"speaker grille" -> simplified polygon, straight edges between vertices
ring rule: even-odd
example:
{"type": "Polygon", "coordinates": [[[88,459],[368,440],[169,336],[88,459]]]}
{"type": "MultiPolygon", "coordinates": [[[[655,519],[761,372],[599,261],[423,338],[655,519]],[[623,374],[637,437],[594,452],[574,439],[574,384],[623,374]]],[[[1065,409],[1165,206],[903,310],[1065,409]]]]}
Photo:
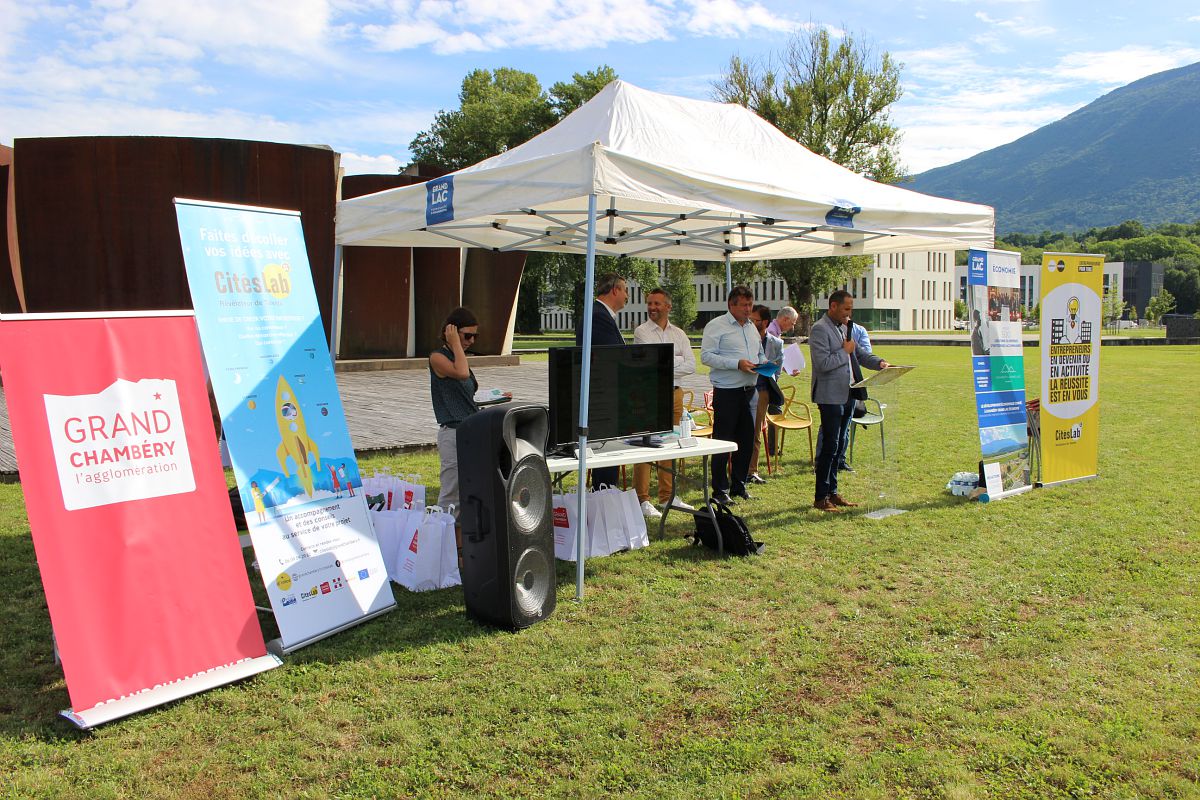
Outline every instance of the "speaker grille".
{"type": "Polygon", "coordinates": [[[518,533],[527,535],[537,532],[547,519],[551,507],[549,491],[550,477],[544,458],[537,456],[528,456],[520,461],[514,469],[508,484],[509,514],[513,530],[518,533]]]}
{"type": "Polygon", "coordinates": [[[528,549],[523,552],[516,565],[514,577],[514,602],[522,614],[536,618],[546,612],[546,600],[554,585],[554,573],[545,553],[537,549],[528,549]]]}

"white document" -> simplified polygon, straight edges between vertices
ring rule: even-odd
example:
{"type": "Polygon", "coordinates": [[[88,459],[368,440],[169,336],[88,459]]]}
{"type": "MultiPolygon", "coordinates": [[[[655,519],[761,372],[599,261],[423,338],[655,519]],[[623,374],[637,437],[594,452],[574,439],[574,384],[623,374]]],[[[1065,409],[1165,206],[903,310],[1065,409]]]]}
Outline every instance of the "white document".
{"type": "Polygon", "coordinates": [[[803,371],[806,367],[806,360],[798,343],[793,343],[786,346],[783,351],[783,359],[782,368],[785,373],[790,374],[794,372],[803,371]]]}

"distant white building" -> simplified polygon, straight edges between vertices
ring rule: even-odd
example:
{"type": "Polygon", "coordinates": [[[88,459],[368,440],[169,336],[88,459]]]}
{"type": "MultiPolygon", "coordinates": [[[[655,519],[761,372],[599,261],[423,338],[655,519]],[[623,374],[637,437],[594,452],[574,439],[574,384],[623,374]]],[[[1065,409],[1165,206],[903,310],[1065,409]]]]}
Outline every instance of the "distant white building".
{"type": "MultiPolygon", "coordinates": [[[[953,277],[954,250],[875,255],[872,266],[860,277],[849,280],[813,299],[819,310],[826,307],[829,294],[839,289],[847,290],[855,296],[854,319],[870,330],[896,330],[900,331],[947,330],[952,328],[955,295],[953,277]]],[[[699,265],[692,282],[698,297],[696,329],[727,310],[723,264],[710,264],[708,273],[703,273],[704,266],[699,265]]],[[[774,312],[789,303],[786,284],[781,278],[754,280],[749,285],[757,302],[766,305],[774,312]]],[[[618,315],[618,326],[629,331],[647,319],[644,290],[631,280],[628,304],[618,315]]],[[[542,310],[542,328],[549,331],[574,331],[574,319],[569,310],[552,305],[542,310]]]]}

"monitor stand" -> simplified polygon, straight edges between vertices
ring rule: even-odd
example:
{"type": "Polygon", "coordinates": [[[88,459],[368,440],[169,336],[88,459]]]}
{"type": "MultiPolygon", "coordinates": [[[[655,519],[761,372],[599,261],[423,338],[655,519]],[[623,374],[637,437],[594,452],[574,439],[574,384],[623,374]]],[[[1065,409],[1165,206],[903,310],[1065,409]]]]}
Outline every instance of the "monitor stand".
{"type": "Polygon", "coordinates": [[[663,444],[662,440],[650,434],[646,434],[639,438],[635,438],[626,440],[628,444],[635,446],[651,448],[662,448],[663,444]]]}

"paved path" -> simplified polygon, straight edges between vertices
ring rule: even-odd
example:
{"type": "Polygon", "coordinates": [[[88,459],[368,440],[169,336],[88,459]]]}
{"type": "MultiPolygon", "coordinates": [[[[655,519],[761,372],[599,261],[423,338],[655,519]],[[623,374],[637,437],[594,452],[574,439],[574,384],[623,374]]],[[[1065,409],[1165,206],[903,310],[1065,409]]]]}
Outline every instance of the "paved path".
{"type": "MultiPolygon", "coordinates": [[[[357,452],[417,446],[435,445],[437,427],[431,406],[428,371],[422,370],[382,370],[374,371],[338,373],[337,379],[347,418],[353,445],[357,452]]],[[[513,393],[514,400],[546,404],[548,391],[547,364],[534,362],[515,366],[481,367],[475,371],[481,389],[496,388],[513,393]]],[[[9,425],[7,406],[0,388],[0,474],[17,472],[9,425]]],[[[706,392],[710,387],[707,377],[692,375],[682,385],[706,392]]]]}

